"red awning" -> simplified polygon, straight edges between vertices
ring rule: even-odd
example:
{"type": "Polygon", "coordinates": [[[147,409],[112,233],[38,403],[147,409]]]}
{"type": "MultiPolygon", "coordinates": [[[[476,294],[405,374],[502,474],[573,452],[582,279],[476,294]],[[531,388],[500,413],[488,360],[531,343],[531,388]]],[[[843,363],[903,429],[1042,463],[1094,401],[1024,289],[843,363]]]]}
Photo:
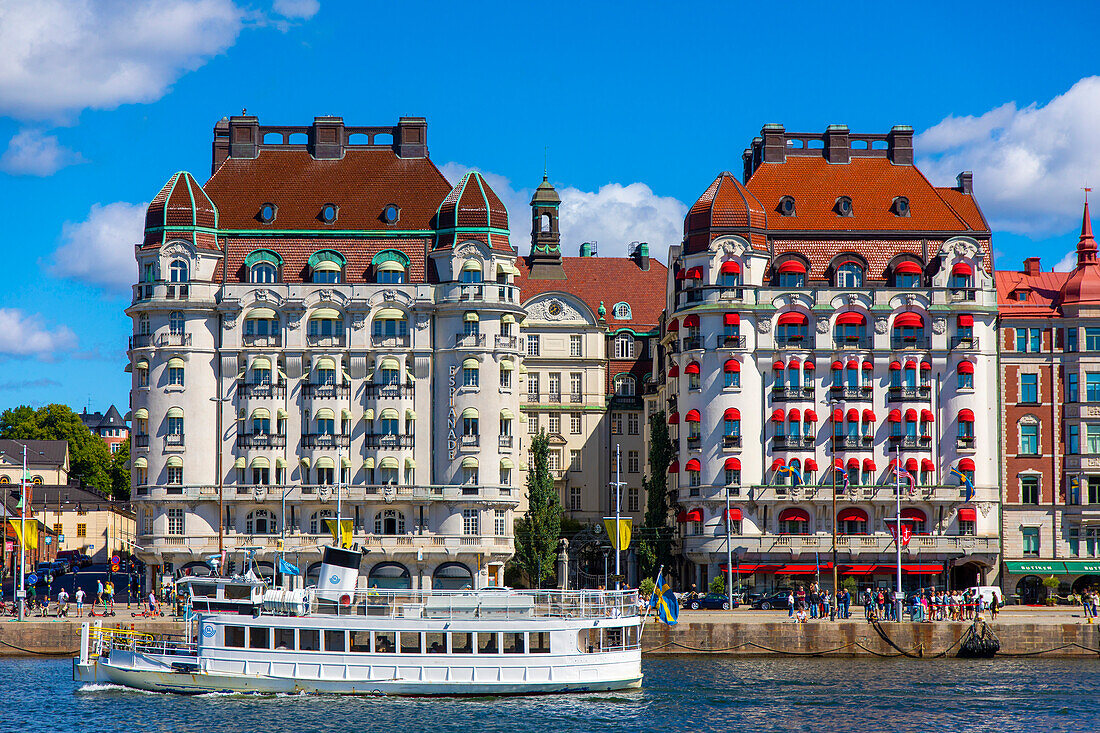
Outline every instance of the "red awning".
{"type": "Polygon", "coordinates": [[[830,368],[834,371],[838,371],[843,370],[844,366],[841,361],[833,361],[830,368]]]}
{"type": "Polygon", "coordinates": [[[784,510],[779,514],[778,521],[794,521],[809,522],[809,514],[803,509],[795,507],[791,507],[784,510]]]}
{"type": "Polygon", "coordinates": [[[832,414],[832,420],[835,422],[843,422],[844,414],[842,409],[836,407],[832,414]]]}
{"type": "Polygon", "coordinates": [[[976,510],[972,507],[961,507],[958,511],[958,519],[961,521],[976,521],[976,510]]]}
{"type": "Polygon", "coordinates": [[[918,469],[918,461],[914,458],[908,458],[905,463],[905,469],[910,472],[916,472],[918,469]]]}
{"type": "Polygon", "coordinates": [[[820,571],[831,571],[832,567],[831,563],[821,563],[820,565],[804,564],[797,564],[785,565],[776,570],[776,574],[801,575],[812,575],[820,571]]]}
{"type": "Polygon", "coordinates": [[[854,457],[850,457],[847,462],[847,468],[859,470],[860,465],[859,459],[854,457]]]}
{"type": "MultiPolygon", "coordinates": [[[[779,566],[775,565],[747,564],[740,564],[733,567],[733,572],[746,573],[771,573],[778,569],[779,566]]],[[[727,565],[723,563],[719,567],[721,573],[727,573],[727,565]]]]}
{"type": "Polygon", "coordinates": [[[669,378],[674,378],[678,377],[680,372],[677,364],[673,363],[669,370],[668,375],[669,378]]]}
{"type": "Polygon", "coordinates": [[[917,362],[914,360],[908,360],[905,364],[905,370],[917,370],[917,362]]]}
{"type": "Polygon", "coordinates": [[[814,471],[818,471],[818,465],[814,459],[806,459],[804,466],[804,470],[807,472],[814,471]]]}
{"type": "Polygon", "coordinates": [[[735,507],[729,509],[727,513],[727,519],[734,521],[740,521],[743,517],[741,509],[735,507]]]}
{"type": "Polygon", "coordinates": [[[778,272],[783,273],[793,273],[791,272],[806,274],[806,267],[801,261],[791,259],[793,260],[788,260],[780,264],[778,268],[778,272]]]}
{"type": "Polygon", "coordinates": [[[840,470],[844,470],[844,464],[843,459],[839,458],[835,458],[833,464],[834,469],[840,470]]]}
{"type": "Polygon", "coordinates": [[[676,521],[679,523],[686,523],[687,519],[687,512],[681,510],[676,516],[676,521]]]}
{"type": "Polygon", "coordinates": [[[973,268],[969,264],[960,262],[954,265],[952,269],[952,275],[970,276],[973,275],[973,268]]]}
{"type": "Polygon", "coordinates": [[[679,322],[678,318],[673,318],[667,325],[666,330],[667,332],[677,331],[679,327],[679,322]]]}
{"type": "Polygon", "coordinates": [[[699,316],[696,314],[690,314],[684,318],[684,326],[689,328],[692,327],[699,327],[699,316]]]}
{"type": "Polygon", "coordinates": [[[865,575],[874,573],[875,569],[875,565],[852,565],[846,567],[842,574],[845,575],[865,575]]]}
{"type": "Polygon", "coordinates": [[[688,461],[685,466],[685,470],[692,472],[699,472],[701,469],[701,465],[698,459],[693,458],[688,461]]]}
{"type": "Polygon", "coordinates": [[[849,507],[838,512],[837,519],[839,521],[855,521],[864,522],[868,521],[868,515],[861,509],[854,507],[849,507]]]}
{"type": "Polygon", "coordinates": [[[686,512],[686,521],[691,522],[703,522],[703,514],[702,509],[696,508],[690,510],[686,512]]]}
{"type": "Polygon", "coordinates": [[[685,416],[685,422],[701,422],[701,416],[698,410],[692,409],[685,416]]]}
{"type": "Polygon", "coordinates": [[[922,267],[916,263],[909,261],[902,261],[894,269],[895,274],[922,274],[922,267]]]}
{"type": "Polygon", "coordinates": [[[811,360],[806,360],[803,365],[804,370],[809,371],[815,371],[815,363],[811,360]]]}
{"type": "Polygon", "coordinates": [[[776,422],[780,422],[784,421],[784,411],[781,409],[777,409],[772,412],[771,421],[776,422]]]}
{"type": "Polygon", "coordinates": [[[958,365],[957,369],[958,373],[963,374],[975,374],[975,367],[973,362],[967,361],[961,361],[958,365]]]}
{"type": "Polygon", "coordinates": [[[836,320],[836,325],[862,325],[866,322],[863,314],[852,311],[847,311],[839,314],[836,320]]]}
{"type": "Polygon", "coordinates": [[[922,409],[920,414],[921,422],[934,422],[934,415],[931,411],[926,409],[922,409]]]}
{"type": "Polygon", "coordinates": [[[770,470],[774,471],[784,466],[784,461],[780,458],[776,458],[771,465],[771,469],[770,470]]]}
{"type": "Polygon", "coordinates": [[[910,327],[921,328],[925,325],[921,314],[910,312],[906,312],[897,316],[894,320],[894,327],[910,327]]]}
{"type": "Polygon", "coordinates": [[[959,461],[959,470],[964,471],[974,471],[976,467],[975,463],[972,459],[968,458],[964,458],[959,461]]]}
{"type": "Polygon", "coordinates": [[[703,272],[702,268],[697,266],[698,267],[693,267],[687,270],[685,277],[689,279],[694,279],[699,280],[703,279],[703,272]]]}
{"type": "Polygon", "coordinates": [[[918,413],[914,408],[910,408],[905,411],[904,417],[906,421],[914,422],[918,420],[918,413]]]}
{"type": "Polygon", "coordinates": [[[859,411],[855,408],[849,408],[846,414],[847,422],[859,422],[859,411]]]}
{"type": "Polygon", "coordinates": [[[963,409],[959,411],[958,416],[959,421],[964,422],[974,422],[975,420],[974,414],[971,410],[967,409],[963,409]]]}
{"type": "Polygon", "coordinates": [[[800,368],[801,364],[800,360],[796,358],[793,358],[788,362],[787,367],[789,369],[796,369],[796,370],[800,368]]]}
{"type": "Polygon", "coordinates": [[[785,363],[777,359],[773,364],[773,370],[780,371],[785,370],[785,363]]]}
{"type": "Polygon", "coordinates": [[[892,409],[888,414],[887,421],[893,423],[901,422],[901,413],[899,409],[892,409]]]}
{"type": "Polygon", "coordinates": [[[863,420],[865,422],[875,422],[876,418],[875,413],[869,409],[865,409],[862,414],[863,420]]]}
{"type": "Polygon", "coordinates": [[[741,265],[735,261],[727,261],[721,264],[719,272],[722,273],[740,273],[742,270],[741,265]]]}
{"type": "Polygon", "coordinates": [[[778,325],[807,325],[807,318],[805,314],[794,312],[786,312],[781,314],[778,320],[778,325]]]}
{"type": "Polygon", "coordinates": [[[741,417],[739,410],[736,408],[728,408],[724,411],[723,416],[723,420],[739,420],[741,417]]]}
{"type": "Polygon", "coordinates": [[[736,313],[725,313],[724,316],[724,325],[739,325],[740,321],[740,315],[736,313]]]}
{"type": "Polygon", "coordinates": [[[900,361],[891,361],[888,368],[892,371],[899,371],[902,367],[900,361]]]}
{"type": "Polygon", "coordinates": [[[671,462],[668,468],[668,473],[673,474],[679,473],[680,469],[680,465],[678,460],[671,462]]]}
{"type": "Polygon", "coordinates": [[[862,364],[862,371],[873,371],[873,363],[870,361],[864,361],[862,364]]]}
{"type": "Polygon", "coordinates": [[[787,417],[788,421],[793,422],[801,422],[801,411],[797,408],[793,408],[788,410],[787,417]]]}
{"type": "Polygon", "coordinates": [[[741,463],[738,457],[731,457],[726,459],[723,467],[727,470],[741,470],[741,463]]]}
{"type": "Polygon", "coordinates": [[[864,472],[873,472],[877,470],[876,465],[873,460],[869,458],[865,458],[862,467],[864,472]]]}
{"type": "Polygon", "coordinates": [[[957,319],[957,325],[963,327],[972,327],[974,323],[973,315],[960,315],[957,319]]]}
{"type": "Polygon", "coordinates": [[[942,573],[943,569],[940,565],[930,564],[911,564],[902,566],[903,573],[916,574],[926,574],[933,575],[942,573]]]}
{"type": "Polygon", "coordinates": [[[859,368],[859,364],[857,360],[851,359],[846,363],[846,368],[854,370],[859,368]]]}
{"type": "Polygon", "coordinates": [[[683,269],[676,270],[675,279],[680,280],[685,279],[686,275],[686,271],[683,269]]]}
{"type": "Polygon", "coordinates": [[[808,409],[805,413],[804,418],[805,421],[811,423],[816,423],[818,420],[818,416],[816,412],[812,409],[808,409]]]}
{"type": "Polygon", "coordinates": [[[920,364],[920,371],[931,371],[932,367],[931,363],[923,360],[920,364]]]}
{"type": "Polygon", "coordinates": [[[700,364],[696,361],[691,361],[685,369],[685,374],[700,374],[700,364]]]}
{"type": "Polygon", "coordinates": [[[902,519],[910,519],[921,522],[926,522],[927,518],[925,514],[922,510],[915,508],[903,508],[901,511],[901,515],[902,519]]]}
{"type": "Polygon", "coordinates": [[[679,412],[672,412],[669,417],[668,421],[670,425],[679,424],[680,420],[679,412]]]}
{"type": "Polygon", "coordinates": [[[724,371],[728,373],[733,372],[741,372],[741,366],[739,362],[733,359],[730,359],[725,362],[724,367],[724,371]]]}
{"type": "Polygon", "coordinates": [[[927,472],[934,472],[935,466],[932,460],[926,458],[921,460],[921,470],[927,472]]]}
{"type": "Polygon", "coordinates": [[[898,464],[898,460],[896,459],[891,459],[889,463],[889,467],[890,469],[894,469],[896,468],[898,464]]]}

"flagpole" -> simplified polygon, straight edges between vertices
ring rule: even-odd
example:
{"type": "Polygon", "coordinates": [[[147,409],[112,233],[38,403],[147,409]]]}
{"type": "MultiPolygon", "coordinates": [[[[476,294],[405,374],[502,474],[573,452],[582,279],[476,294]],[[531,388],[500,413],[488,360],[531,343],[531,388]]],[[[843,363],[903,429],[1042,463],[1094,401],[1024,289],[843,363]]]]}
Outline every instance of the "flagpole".
{"type": "Polygon", "coordinates": [[[20,557],[19,570],[19,578],[17,594],[18,604],[18,615],[19,621],[25,621],[25,599],[26,595],[25,582],[26,522],[26,513],[27,503],[26,490],[27,468],[27,447],[24,442],[23,449],[23,466],[21,480],[20,557]]]}
{"type": "Polygon", "coordinates": [[[902,618],[902,605],[901,546],[900,483],[900,448],[895,445],[895,468],[896,496],[895,539],[897,563],[896,567],[897,573],[895,606],[896,622],[901,624],[902,618]]]}

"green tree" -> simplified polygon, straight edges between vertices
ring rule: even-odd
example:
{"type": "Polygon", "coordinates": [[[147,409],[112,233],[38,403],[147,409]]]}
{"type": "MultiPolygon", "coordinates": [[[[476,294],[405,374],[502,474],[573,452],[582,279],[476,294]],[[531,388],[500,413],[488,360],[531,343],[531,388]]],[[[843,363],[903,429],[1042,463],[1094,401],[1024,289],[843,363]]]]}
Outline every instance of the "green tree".
{"type": "Polygon", "coordinates": [[[68,440],[70,466],[70,476],[85,485],[108,493],[112,492],[111,456],[104,442],[84,425],[79,415],[66,405],[51,404],[36,410],[26,405],[8,409],[0,414],[0,437],[19,440],[68,440]]]}
{"type": "Polygon", "coordinates": [[[645,477],[643,482],[647,495],[647,503],[643,527],[637,547],[637,555],[640,577],[654,577],[661,566],[669,567],[671,563],[673,532],[667,523],[668,507],[667,470],[674,454],[673,444],[669,438],[664,411],[657,411],[650,416],[650,442],[648,456],[649,475],[645,477]]]}
{"type": "Polygon", "coordinates": [[[128,440],[119,445],[119,450],[111,458],[110,474],[113,495],[117,498],[129,499],[130,495],[131,474],[130,457],[130,444],[128,440]]]}
{"type": "Polygon", "coordinates": [[[527,487],[528,509],[526,515],[515,522],[515,540],[516,550],[513,562],[533,584],[540,586],[554,578],[558,543],[561,525],[562,512],[549,468],[549,437],[545,432],[541,432],[531,440],[529,452],[532,462],[529,470],[527,487]]]}

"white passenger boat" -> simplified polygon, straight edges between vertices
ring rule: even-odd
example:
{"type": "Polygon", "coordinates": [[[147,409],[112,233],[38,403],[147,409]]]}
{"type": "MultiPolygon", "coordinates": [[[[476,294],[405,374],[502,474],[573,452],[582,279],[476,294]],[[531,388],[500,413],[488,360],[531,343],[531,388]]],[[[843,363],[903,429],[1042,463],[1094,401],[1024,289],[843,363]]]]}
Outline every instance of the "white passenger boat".
{"type": "Polygon", "coordinates": [[[83,624],[80,655],[74,661],[74,680],[89,683],[110,683],[147,690],[189,693],[224,692],[437,695],[519,694],[613,690],[640,686],[640,619],[636,591],[587,591],[487,589],[459,591],[414,591],[363,587],[358,571],[362,553],[327,546],[317,587],[269,589],[255,577],[195,578],[186,583],[195,613],[186,636],[168,638],[83,624]]]}

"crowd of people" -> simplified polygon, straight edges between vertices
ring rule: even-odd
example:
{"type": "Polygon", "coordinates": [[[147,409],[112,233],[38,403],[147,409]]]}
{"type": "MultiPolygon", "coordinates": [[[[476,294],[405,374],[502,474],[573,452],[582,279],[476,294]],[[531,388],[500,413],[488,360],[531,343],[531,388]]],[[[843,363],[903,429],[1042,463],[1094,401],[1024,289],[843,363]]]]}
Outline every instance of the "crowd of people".
{"type": "MultiPolygon", "coordinates": [[[[1004,603],[997,595],[986,597],[972,589],[952,592],[928,588],[908,593],[902,607],[902,614],[917,622],[973,620],[978,615],[988,613],[994,620],[1004,603]]],[[[851,592],[845,587],[835,594],[812,583],[808,587],[798,586],[787,593],[788,617],[799,623],[815,620],[850,619],[853,600],[851,592]]],[[[864,609],[865,618],[869,620],[897,621],[897,605],[894,599],[894,592],[889,590],[867,588],[858,594],[857,601],[864,609]]],[[[1096,605],[1100,597],[1093,593],[1092,616],[1096,615],[1096,605]]]]}
{"type": "Polygon", "coordinates": [[[845,588],[841,588],[838,594],[834,594],[819,588],[818,584],[814,583],[807,587],[799,586],[788,593],[787,602],[789,617],[801,623],[811,619],[849,619],[852,601],[851,593],[845,588]]]}
{"type": "Polygon", "coordinates": [[[1087,623],[1092,624],[1094,619],[1098,614],[1098,606],[1100,606],[1100,591],[1095,588],[1086,588],[1081,593],[1076,594],[1080,601],[1087,623]]]}

